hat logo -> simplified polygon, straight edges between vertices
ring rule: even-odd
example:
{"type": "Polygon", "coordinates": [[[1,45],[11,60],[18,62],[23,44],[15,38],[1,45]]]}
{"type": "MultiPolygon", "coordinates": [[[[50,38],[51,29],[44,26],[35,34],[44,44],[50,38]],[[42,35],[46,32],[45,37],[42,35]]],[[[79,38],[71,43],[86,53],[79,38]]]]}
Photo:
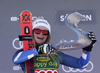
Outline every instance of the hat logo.
{"type": "Polygon", "coordinates": [[[38,21],[37,23],[36,21],[36,24],[41,23],[48,25],[46,22],[42,21],[38,21]]]}
{"type": "Polygon", "coordinates": [[[38,22],[35,23],[38,24],[38,22]]]}

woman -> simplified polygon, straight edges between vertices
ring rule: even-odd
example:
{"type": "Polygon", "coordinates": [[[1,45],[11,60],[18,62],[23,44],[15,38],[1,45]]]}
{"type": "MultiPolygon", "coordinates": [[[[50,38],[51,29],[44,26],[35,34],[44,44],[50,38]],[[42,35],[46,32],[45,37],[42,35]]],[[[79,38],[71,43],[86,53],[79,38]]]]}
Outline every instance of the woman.
{"type": "Polygon", "coordinates": [[[42,18],[38,18],[33,22],[32,26],[33,24],[32,31],[32,36],[34,48],[30,50],[26,51],[21,50],[15,53],[15,55],[13,57],[13,62],[16,64],[20,64],[22,68],[22,69],[25,73],[25,61],[27,61],[29,59],[34,57],[34,72],[37,73],[41,73],[39,72],[44,71],[46,72],[51,71],[51,73],[53,72],[58,73],[59,64],[63,64],[63,65],[75,68],[85,68],[87,65],[89,61],[90,57],[90,55],[93,45],[96,41],[96,40],[93,34],[91,33],[89,33],[90,38],[92,42],[90,45],[84,48],[83,48],[82,52],[83,52],[82,56],[80,58],[76,58],[63,53],[52,48],[52,45],[49,44],[51,36],[51,29],[50,24],[47,22],[48,21],[42,18]]]}

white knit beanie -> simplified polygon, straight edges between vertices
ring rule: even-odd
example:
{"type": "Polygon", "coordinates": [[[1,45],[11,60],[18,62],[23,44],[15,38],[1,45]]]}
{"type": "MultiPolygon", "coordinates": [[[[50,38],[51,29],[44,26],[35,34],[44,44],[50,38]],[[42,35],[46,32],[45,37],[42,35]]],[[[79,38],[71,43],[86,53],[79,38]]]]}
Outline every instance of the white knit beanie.
{"type": "Polygon", "coordinates": [[[50,35],[51,33],[51,29],[50,25],[47,20],[43,19],[35,19],[37,20],[33,21],[32,25],[32,29],[33,29],[38,26],[42,26],[46,27],[49,31],[50,35]]]}
{"type": "MultiPolygon", "coordinates": [[[[47,43],[49,43],[51,38],[51,29],[50,25],[47,20],[46,20],[42,18],[37,18],[37,19],[33,21],[32,26],[32,31],[35,27],[39,26],[43,26],[45,27],[49,30],[49,34],[48,39],[46,42],[47,43]]],[[[33,35],[32,34],[32,36],[33,36],[33,35]]]]}

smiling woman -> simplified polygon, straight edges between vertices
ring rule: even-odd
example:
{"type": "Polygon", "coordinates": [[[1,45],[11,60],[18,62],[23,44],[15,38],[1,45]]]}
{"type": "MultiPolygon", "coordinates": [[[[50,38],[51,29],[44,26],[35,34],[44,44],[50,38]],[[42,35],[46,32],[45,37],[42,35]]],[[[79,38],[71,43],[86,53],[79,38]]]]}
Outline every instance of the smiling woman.
{"type": "Polygon", "coordinates": [[[37,19],[33,21],[32,26],[33,26],[32,29],[32,36],[34,48],[31,49],[26,51],[21,50],[16,53],[13,57],[13,62],[16,64],[20,64],[20,67],[21,65],[23,71],[25,72],[23,73],[26,73],[25,65],[25,61],[30,60],[28,59],[34,58],[34,60],[32,60],[32,63],[34,63],[34,70],[32,67],[32,71],[36,73],[58,73],[59,65],[60,64],[71,67],[76,68],[85,68],[87,65],[89,61],[91,52],[92,50],[93,45],[96,41],[95,36],[92,34],[93,35],[89,34],[90,37],[89,38],[92,42],[91,44],[84,48],[83,48],[82,52],[83,52],[82,56],[79,58],[78,58],[65,54],[62,52],[56,49],[50,44],[49,44],[51,37],[51,29],[50,24],[47,22],[48,21],[42,18],[35,18],[37,19]]]}
{"type": "Polygon", "coordinates": [[[32,34],[34,35],[34,38],[37,45],[41,45],[46,42],[48,36],[48,32],[49,33],[47,28],[43,26],[39,26],[37,27],[35,28],[37,29],[34,29],[32,34]]]}
{"type": "Polygon", "coordinates": [[[45,43],[49,43],[51,38],[50,34],[51,36],[51,29],[50,24],[46,21],[48,20],[45,20],[41,17],[39,17],[35,20],[34,21],[32,25],[33,26],[32,30],[33,28],[32,33],[32,37],[34,45],[34,46],[39,45],[41,45],[45,43]]]}

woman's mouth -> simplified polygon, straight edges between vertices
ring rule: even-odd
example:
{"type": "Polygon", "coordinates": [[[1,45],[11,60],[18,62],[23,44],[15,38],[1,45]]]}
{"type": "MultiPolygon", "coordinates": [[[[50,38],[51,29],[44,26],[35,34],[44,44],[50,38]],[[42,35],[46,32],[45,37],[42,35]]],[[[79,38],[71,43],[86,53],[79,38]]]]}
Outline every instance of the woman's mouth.
{"type": "Polygon", "coordinates": [[[43,40],[43,37],[37,37],[38,39],[43,40]]]}

